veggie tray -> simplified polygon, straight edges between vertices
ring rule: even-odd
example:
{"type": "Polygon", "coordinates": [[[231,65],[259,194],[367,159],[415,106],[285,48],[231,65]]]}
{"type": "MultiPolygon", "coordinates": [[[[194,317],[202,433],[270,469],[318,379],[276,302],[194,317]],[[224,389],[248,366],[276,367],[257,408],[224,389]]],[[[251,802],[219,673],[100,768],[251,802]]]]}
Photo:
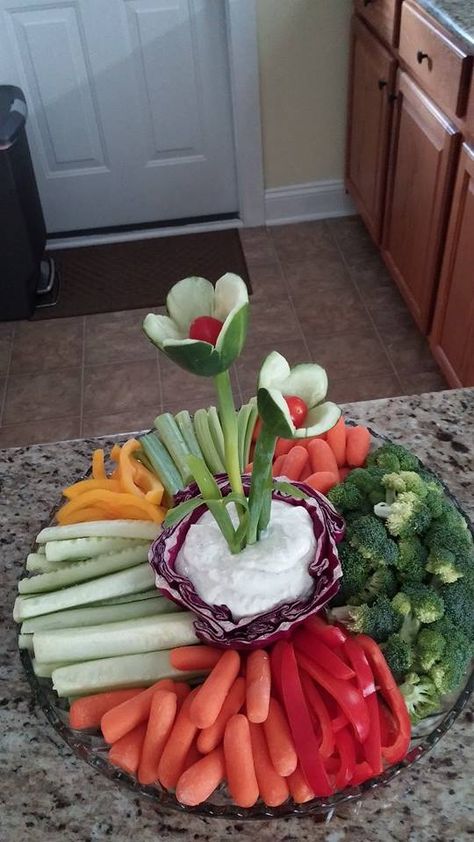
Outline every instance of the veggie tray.
{"type": "Polygon", "coordinates": [[[311,814],[330,818],[342,804],[360,799],[424,756],[450,727],[472,693],[474,674],[469,674],[474,646],[474,545],[472,528],[446,486],[413,454],[374,431],[345,419],[338,406],[325,399],[329,383],[325,370],[315,363],[290,366],[280,354],[271,351],[260,368],[256,398],[236,411],[228,369],[243,348],[249,304],[244,282],[230,273],[213,285],[199,277],[178,282],[167,297],[168,316],[147,315],[143,328],[153,343],[182,368],[215,381],[218,407],[158,415],[150,432],[113,446],[108,462],[102,449],[93,451],[91,472],[62,491],[66,499],[38,535],[19,586],[13,616],[20,625],[20,655],[38,704],[73,751],[110,779],[165,808],[211,816],[258,819],[311,814]]]}

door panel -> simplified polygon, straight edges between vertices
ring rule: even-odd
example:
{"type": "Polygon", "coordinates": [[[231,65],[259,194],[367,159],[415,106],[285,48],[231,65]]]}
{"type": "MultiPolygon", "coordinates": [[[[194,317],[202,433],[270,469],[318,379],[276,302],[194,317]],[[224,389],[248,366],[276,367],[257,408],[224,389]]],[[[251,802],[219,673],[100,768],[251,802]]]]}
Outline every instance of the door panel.
{"type": "Polygon", "coordinates": [[[63,3],[44,0],[0,0],[0,83],[17,83],[24,89],[29,109],[27,128],[42,202],[49,232],[72,231],[238,212],[226,30],[225,4],[217,0],[69,0],[63,3]]]}

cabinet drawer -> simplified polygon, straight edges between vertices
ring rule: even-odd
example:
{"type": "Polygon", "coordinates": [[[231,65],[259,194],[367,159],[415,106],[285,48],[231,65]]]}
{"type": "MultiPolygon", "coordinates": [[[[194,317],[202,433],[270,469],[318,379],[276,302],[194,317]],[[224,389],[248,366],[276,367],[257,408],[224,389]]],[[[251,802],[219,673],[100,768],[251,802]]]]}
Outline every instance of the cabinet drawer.
{"type": "Polygon", "coordinates": [[[461,117],[465,114],[471,70],[472,58],[432,24],[409,0],[404,0],[402,8],[399,53],[401,58],[419,81],[423,88],[434,97],[437,104],[451,113],[461,117]]]}
{"type": "Polygon", "coordinates": [[[400,13],[401,0],[354,0],[355,11],[368,22],[380,37],[391,45],[396,45],[398,36],[398,28],[400,13]]]}

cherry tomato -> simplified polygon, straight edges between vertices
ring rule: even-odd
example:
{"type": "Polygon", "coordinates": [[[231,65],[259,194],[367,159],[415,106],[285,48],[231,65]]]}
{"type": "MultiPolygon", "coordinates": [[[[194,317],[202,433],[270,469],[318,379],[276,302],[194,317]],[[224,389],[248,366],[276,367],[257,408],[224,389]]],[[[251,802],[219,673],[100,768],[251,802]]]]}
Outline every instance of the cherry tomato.
{"type": "Polygon", "coordinates": [[[209,343],[215,345],[221,330],[223,326],[223,322],[210,316],[200,316],[193,320],[189,329],[189,338],[209,343]]]}
{"type": "Polygon", "coordinates": [[[299,396],[285,396],[285,400],[288,406],[291,419],[296,428],[298,428],[302,426],[307,416],[308,408],[305,402],[299,396]]]}

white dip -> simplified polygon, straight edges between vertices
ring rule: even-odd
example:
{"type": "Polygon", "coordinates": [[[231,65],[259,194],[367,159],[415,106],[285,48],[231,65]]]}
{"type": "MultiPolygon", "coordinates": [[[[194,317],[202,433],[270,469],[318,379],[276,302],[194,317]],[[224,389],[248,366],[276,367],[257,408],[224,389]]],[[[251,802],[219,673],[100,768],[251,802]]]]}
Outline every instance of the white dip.
{"type": "MultiPolygon", "coordinates": [[[[227,605],[235,620],[269,610],[279,604],[306,596],[312,589],[314,582],[308,571],[308,564],[315,555],[316,543],[312,521],[307,511],[301,506],[295,506],[275,499],[272,503],[270,525],[265,534],[258,543],[246,547],[240,554],[232,555],[223,536],[209,510],[190,528],[176,561],[177,572],[191,580],[197,592],[207,604],[227,605]]],[[[236,514],[229,505],[228,511],[236,523],[236,514]]]]}

